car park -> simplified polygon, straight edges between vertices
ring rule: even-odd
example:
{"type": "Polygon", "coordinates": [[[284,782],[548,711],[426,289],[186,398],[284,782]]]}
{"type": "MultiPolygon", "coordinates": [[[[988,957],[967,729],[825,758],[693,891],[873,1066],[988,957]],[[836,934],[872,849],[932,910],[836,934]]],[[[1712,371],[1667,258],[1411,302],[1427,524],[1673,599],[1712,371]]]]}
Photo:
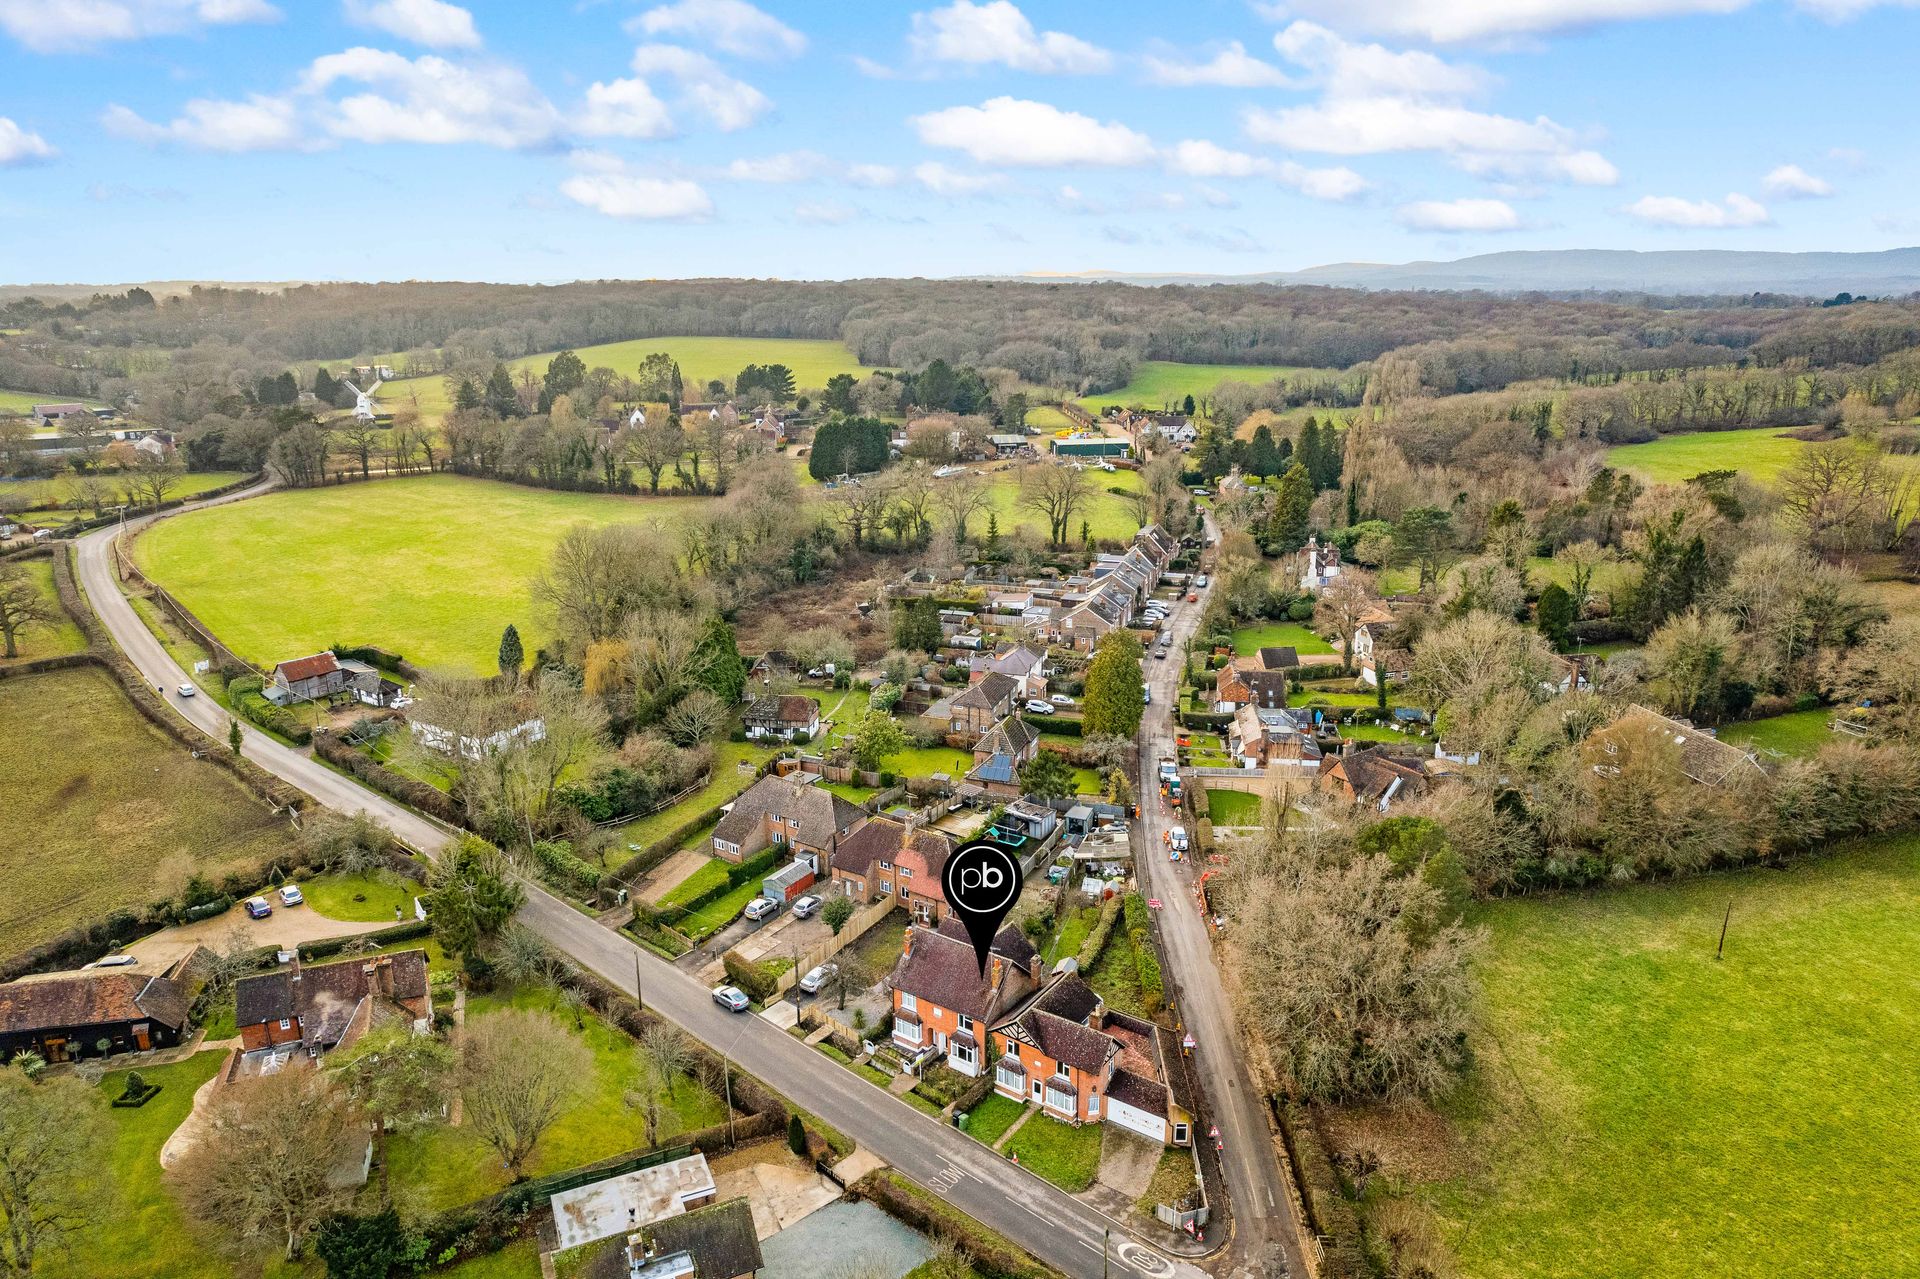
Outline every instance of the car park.
{"type": "Polygon", "coordinates": [[[304,903],[304,897],[300,888],[293,884],[288,884],[281,887],[278,891],[278,895],[282,904],[286,906],[296,906],[304,903]]]}
{"type": "Polygon", "coordinates": [[[265,897],[257,896],[245,900],[244,909],[251,919],[263,919],[273,914],[273,907],[265,897]]]}
{"type": "Polygon", "coordinates": [[[801,897],[794,901],[792,908],[793,913],[796,918],[805,919],[810,917],[819,910],[823,903],[822,899],[818,895],[809,894],[801,897]]]}
{"type": "Polygon", "coordinates": [[[757,922],[768,918],[777,913],[780,908],[781,903],[772,898],[761,896],[752,899],[747,905],[743,913],[747,919],[757,922]]]}
{"type": "Polygon", "coordinates": [[[837,964],[829,962],[817,966],[806,973],[798,983],[800,989],[807,994],[817,994],[832,976],[839,971],[837,964]]]}
{"type": "Polygon", "coordinates": [[[1025,703],[1025,711],[1030,714],[1039,715],[1052,715],[1055,709],[1051,702],[1039,700],[1030,700],[1025,703]]]}
{"type": "Polygon", "coordinates": [[[721,985],[713,989],[712,996],[716,1004],[731,1012],[744,1012],[748,1010],[750,1002],[745,993],[733,986],[721,985]]]}

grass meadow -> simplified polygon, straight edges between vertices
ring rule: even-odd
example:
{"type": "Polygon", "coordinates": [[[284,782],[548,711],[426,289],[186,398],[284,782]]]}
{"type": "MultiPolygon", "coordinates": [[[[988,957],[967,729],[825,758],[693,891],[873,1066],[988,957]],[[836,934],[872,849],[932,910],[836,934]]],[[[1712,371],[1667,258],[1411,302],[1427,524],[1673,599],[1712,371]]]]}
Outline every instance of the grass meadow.
{"type": "Polygon", "coordinates": [[[1920,1272],[1920,1220],[1910,1211],[1920,1180],[1920,1114],[1911,1085],[1912,1046],[1920,1032],[1915,972],[1920,970],[1920,839],[1905,837],[1849,845],[1823,860],[1611,891],[1489,904],[1478,913],[1489,934],[1475,1079],[1451,1108],[1466,1166],[1430,1190],[1464,1273],[1485,1279],[1607,1276],[1737,1279],[1920,1272]],[[1714,950],[1728,906],[1732,907],[1724,960],[1714,950]]]}
{"type": "MultiPolygon", "coordinates": [[[[58,402],[72,402],[72,397],[38,392],[0,389],[0,416],[31,415],[33,405],[58,402]]],[[[82,398],[81,402],[95,408],[104,407],[100,401],[82,398]]]]}
{"type": "Polygon", "coordinates": [[[1288,366],[1194,364],[1168,361],[1141,361],[1135,365],[1133,379],[1121,388],[1081,397],[1078,402],[1093,412],[1099,412],[1109,404],[1143,405],[1151,411],[1168,406],[1177,407],[1187,394],[1204,399],[1222,380],[1260,385],[1290,374],[1321,371],[1288,366]]]}
{"type": "MultiPolygon", "coordinates": [[[[588,368],[607,367],[632,377],[647,354],[665,351],[681,364],[686,400],[705,400],[705,382],[718,377],[730,383],[747,364],[784,363],[793,371],[797,388],[823,389],[829,377],[842,372],[863,376],[868,371],[841,342],[829,340],[725,337],[665,336],[574,348],[588,368]]],[[[378,395],[388,409],[410,406],[435,419],[452,407],[442,374],[390,381],[378,395]]],[[[547,352],[506,362],[512,372],[530,368],[537,376],[543,375],[556,352],[547,352]]],[[[389,356],[390,362],[405,358],[389,356]]]]}
{"type": "MultiPolygon", "coordinates": [[[[16,638],[17,658],[11,660],[0,655],[0,666],[55,656],[83,652],[87,646],[85,637],[78,626],[60,607],[53,579],[53,564],[49,558],[27,559],[20,565],[43,599],[56,611],[57,619],[49,625],[36,626],[22,630],[16,638]]],[[[4,653],[4,645],[0,645],[0,653],[4,653]]]]}
{"type": "Polygon", "coordinates": [[[267,665],[338,642],[376,644],[401,653],[418,665],[480,672],[493,667],[500,632],[509,621],[519,626],[530,654],[541,641],[528,588],[563,531],[577,523],[659,522],[670,527],[703,499],[627,497],[559,492],[443,474],[270,494],[165,520],[135,542],[137,561],[241,656],[267,665]]]}
{"type": "Polygon", "coordinates": [[[193,871],[213,875],[271,854],[292,841],[288,827],[217,764],[200,760],[140,716],[110,677],[95,668],[77,668],[0,681],[0,717],[16,762],[9,767],[0,809],[0,934],[9,953],[27,949],[75,925],[175,892],[193,871]]]}
{"type": "Polygon", "coordinates": [[[1711,470],[1737,469],[1762,482],[1772,482],[1806,445],[1786,434],[1784,428],[1757,428],[1751,429],[1674,434],[1643,444],[1618,446],[1607,451],[1607,464],[1628,471],[1649,482],[1680,483],[1694,475],[1711,470]]]}
{"type": "MultiPolygon", "coordinates": [[[[72,485],[70,478],[0,481],[0,498],[24,498],[28,504],[19,509],[31,515],[43,515],[55,509],[57,504],[66,501],[72,485]]],[[[195,472],[182,475],[168,495],[169,500],[188,498],[245,478],[242,472],[195,472]]],[[[111,470],[102,472],[102,476],[111,487],[120,478],[111,470]]],[[[91,516],[91,510],[82,510],[73,514],[91,516]]]]}

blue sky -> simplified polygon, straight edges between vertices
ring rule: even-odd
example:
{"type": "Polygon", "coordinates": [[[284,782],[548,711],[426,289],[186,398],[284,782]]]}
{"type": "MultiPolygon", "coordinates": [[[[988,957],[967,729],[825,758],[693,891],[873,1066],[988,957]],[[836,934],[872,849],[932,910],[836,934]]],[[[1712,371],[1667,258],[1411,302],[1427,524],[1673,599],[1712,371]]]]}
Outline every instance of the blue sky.
{"type": "Polygon", "coordinates": [[[1000,0],[913,4],[609,0],[457,6],[444,0],[0,0],[0,282],[162,279],[557,279],[709,275],[823,278],[1103,270],[1247,273],[1346,260],[1395,261],[1527,248],[1877,249],[1920,242],[1905,54],[1920,46],[1920,10],[1871,0],[1461,0],[1424,4],[1382,0],[1069,4],[1000,0]]]}

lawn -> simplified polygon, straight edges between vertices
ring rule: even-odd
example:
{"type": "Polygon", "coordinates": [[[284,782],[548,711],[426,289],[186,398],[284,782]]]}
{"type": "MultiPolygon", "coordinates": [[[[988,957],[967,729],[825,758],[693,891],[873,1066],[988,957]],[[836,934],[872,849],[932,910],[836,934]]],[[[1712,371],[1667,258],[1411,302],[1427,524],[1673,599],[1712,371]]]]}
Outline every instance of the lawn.
{"type": "Polygon", "coordinates": [[[1248,792],[1208,788],[1209,819],[1216,825],[1253,827],[1260,825],[1263,800],[1261,796],[1248,792]]]}
{"type": "Polygon", "coordinates": [[[497,1252],[465,1261],[448,1268],[432,1272],[440,1279],[538,1279],[541,1273],[537,1243],[531,1239],[522,1239],[497,1252]]]}
{"type": "Polygon", "coordinates": [[[1088,906],[1069,910],[1061,919],[1053,936],[1044,949],[1045,958],[1049,968],[1060,959],[1075,956],[1085,942],[1099,916],[1100,907],[1088,906]]]}
{"type": "Polygon", "coordinates": [[[1198,400],[1206,398],[1222,380],[1261,385],[1286,375],[1322,371],[1289,366],[1219,365],[1147,360],[1135,363],[1132,381],[1114,390],[1080,397],[1079,403],[1097,413],[1110,404],[1141,405],[1150,410],[1177,407],[1189,393],[1198,400]]]}
{"type": "Polygon", "coordinates": [[[1143,1017],[1152,1016],[1141,994],[1137,955],[1124,918],[1119,919],[1108,943],[1097,960],[1082,976],[1089,986],[1100,995],[1108,1008],[1123,1013],[1143,1017]]]}
{"type": "MultiPolygon", "coordinates": [[[[869,372],[842,343],[832,340],[687,336],[664,336],[573,348],[589,369],[606,366],[630,377],[636,374],[642,360],[650,353],[665,351],[680,363],[687,401],[706,400],[705,382],[717,377],[731,383],[746,364],[784,363],[793,371],[797,389],[821,390],[832,375],[843,372],[861,376],[869,372]]],[[[435,374],[396,380],[383,387],[379,397],[389,409],[413,403],[426,415],[443,414],[450,406],[443,375],[435,374]]],[[[508,368],[516,373],[526,367],[543,376],[555,353],[550,352],[508,361],[508,368]]],[[[404,355],[382,357],[404,369],[404,355]]]]}
{"type": "Polygon", "coordinates": [[[1025,424],[1030,427],[1047,432],[1073,427],[1076,423],[1059,408],[1049,404],[1030,407],[1026,413],[1025,424]]]}
{"type": "Polygon", "coordinates": [[[1256,654],[1260,648],[1281,646],[1292,647],[1301,655],[1321,655],[1334,653],[1333,645],[1305,626],[1295,623],[1267,623],[1261,625],[1241,628],[1232,633],[1232,643],[1235,653],[1241,655],[1256,654]]]}
{"type": "Polygon", "coordinates": [[[1024,1168],[1071,1193],[1077,1193],[1091,1186],[1098,1173],[1103,1125],[1091,1123],[1076,1127],[1039,1113],[1029,1120],[1007,1143],[1003,1150],[1016,1158],[1024,1168]]]}
{"type": "Polygon", "coordinates": [[[1343,738],[1364,741],[1406,744],[1409,740],[1406,734],[1390,726],[1373,724],[1349,724],[1340,726],[1340,734],[1343,738]]]}
{"type": "Polygon", "coordinates": [[[1713,470],[1737,469],[1762,482],[1772,481],[1803,449],[1806,444],[1783,433],[1783,428],[1750,429],[1672,434],[1648,443],[1613,447],[1606,454],[1607,465],[1630,471],[1647,482],[1679,483],[1697,474],[1713,470]]]}
{"type": "Polygon", "coordinates": [[[1025,1103],[1008,1098],[997,1093],[990,1094],[967,1113],[968,1134],[990,1147],[1005,1133],[1026,1109],[1025,1103]]]}
{"type": "Polygon", "coordinates": [[[1911,1046],[1920,1032],[1913,974],[1920,969],[1920,839],[1909,837],[1847,846],[1832,857],[1773,868],[1570,897],[1500,902],[1479,912],[1492,942],[1483,966],[1485,1025],[1474,1047],[1483,1068],[1454,1110],[1474,1169],[1431,1189],[1464,1274],[1487,1276],[1761,1277],[1912,1273],[1920,1268],[1920,1220],[1911,1211],[1920,1138],[1911,1085],[1911,1046]],[[1715,962],[1715,946],[1728,905],[1732,910],[1724,962],[1715,962]]]}
{"type": "MultiPolygon", "coordinates": [[[[583,1032],[575,1029],[570,1015],[554,1008],[550,987],[473,997],[466,1006],[469,1021],[507,1007],[544,1011],[556,1031],[583,1039],[593,1055],[593,1069],[576,1100],[543,1135],[524,1171],[532,1177],[569,1169],[645,1145],[645,1120],[622,1099],[643,1080],[636,1042],[589,1012],[583,1032]]],[[[508,1184],[498,1158],[470,1129],[438,1125],[418,1134],[392,1138],[388,1145],[389,1165],[395,1185],[417,1196],[421,1210],[439,1210],[486,1197],[508,1184]]],[[[682,1077],[664,1110],[659,1137],[664,1143],[675,1134],[717,1123],[725,1118],[724,1103],[693,1080],[682,1077]]]]}
{"type": "Polygon", "coordinates": [[[98,1190],[110,1197],[112,1229],[99,1228],[104,1222],[90,1222],[71,1254],[49,1256],[34,1272],[55,1279],[90,1279],[107,1274],[128,1279],[230,1279],[236,1267],[213,1252],[177,1203],[164,1180],[159,1161],[160,1148],[191,1110],[194,1092],[220,1068],[227,1054],[204,1051],[176,1064],[141,1068],[143,1078],[163,1090],[138,1108],[109,1108],[109,1101],[123,1092],[126,1074],[118,1070],[104,1076],[97,1091],[114,1133],[113,1145],[97,1154],[98,1190]]]}
{"type": "Polygon", "coordinates": [[[1826,727],[1835,712],[1826,708],[1816,708],[1757,720],[1728,724],[1719,733],[1720,739],[1736,745],[1748,746],[1762,753],[1776,753],[1783,756],[1805,756],[1814,754],[1824,745],[1840,739],[1826,727]]]}
{"type": "Polygon", "coordinates": [[[0,808],[0,932],[7,954],[25,950],[77,924],[178,892],[191,873],[218,874],[274,854],[291,844],[292,831],[218,764],[193,758],[186,749],[138,714],[115,682],[101,670],[78,668],[0,681],[0,715],[15,762],[8,770],[0,808]]]}
{"type": "Polygon", "coordinates": [[[468,673],[492,669],[502,627],[517,623],[530,653],[541,641],[528,588],[563,531],[578,523],[658,522],[669,527],[703,503],[697,498],[646,498],[558,492],[444,474],[315,489],[280,491],[247,501],[188,513],[163,522],[139,538],[134,549],[139,564],[241,656],[267,665],[338,642],[375,644],[400,653],[422,667],[449,667],[468,673]]]}
{"type": "Polygon", "coordinates": [[[974,766],[972,754],[968,751],[944,747],[909,748],[886,757],[882,765],[883,770],[904,777],[925,778],[937,772],[945,772],[956,781],[974,766]]]}
{"type": "Polygon", "coordinates": [[[755,782],[757,768],[773,753],[771,749],[747,743],[717,740],[711,780],[706,785],[675,805],[629,824],[621,833],[625,841],[643,848],[666,836],[695,815],[727,803],[755,782]]]}
{"type": "Polygon", "coordinates": [[[299,881],[307,906],[317,914],[333,919],[354,922],[393,921],[401,917],[412,918],[414,895],[423,890],[421,885],[396,873],[382,871],[359,875],[329,874],[299,881]],[[402,914],[396,917],[396,906],[402,914]]]}
{"type": "MultiPolygon", "coordinates": [[[[762,880],[755,878],[743,882],[711,903],[680,920],[674,927],[696,942],[702,940],[732,921],[759,891],[762,880]]],[[[726,883],[731,864],[715,857],[698,868],[663,895],[658,905],[661,909],[681,905],[710,890],[726,883]]]]}
{"type": "Polygon", "coordinates": [[[657,905],[661,907],[680,905],[726,882],[732,864],[715,856],[696,869],[662,895],[657,905]]]}
{"type": "MultiPolygon", "coordinates": [[[[1130,540],[1141,526],[1128,500],[1108,489],[1138,490],[1139,473],[1123,469],[1107,473],[1096,468],[1086,471],[1094,494],[1082,513],[1071,520],[1068,535],[1076,544],[1080,537],[1080,524],[1084,518],[1094,539],[1117,541],[1130,540]]],[[[986,536],[988,510],[993,512],[1002,536],[1021,526],[1043,538],[1046,533],[1046,516],[1019,507],[1020,488],[1017,470],[1010,469],[989,473],[988,506],[970,520],[969,535],[977,540],[986,536]]]]}
{"type": "Polygon", "coordinates": [[[1373,707],[1377,705],[1377,695],[1372,693],[1344,692],[1328,692],[1311,689],[1294,688],[1289,691],[1288,705],[1295,708],[1315,704],[1335,708],[1373,707]]]}
{"type": "Polygon", "coordinates": [[[17,638],[18,658],[12,659],[0,658],[0,664],[9,661],[25,661],[86,651],[86,638],[77,625],[60,606],[53,581],[53,565],[50,559],[28,559],[20,565],[43,599],[55,612],[57,619],[50,624],[23,629],[17,638]]]}
{"type": "MultiPolygon", "coordinates": [[[[0,415],[26,415],[31,413],[33,405],[60,402],[74,402],[74,398],[70,396],[36,392],[0,389],[0,415]]],[[[94,408],[106,407],[101,401],[84,398],[78,401],[94,408]]]]}

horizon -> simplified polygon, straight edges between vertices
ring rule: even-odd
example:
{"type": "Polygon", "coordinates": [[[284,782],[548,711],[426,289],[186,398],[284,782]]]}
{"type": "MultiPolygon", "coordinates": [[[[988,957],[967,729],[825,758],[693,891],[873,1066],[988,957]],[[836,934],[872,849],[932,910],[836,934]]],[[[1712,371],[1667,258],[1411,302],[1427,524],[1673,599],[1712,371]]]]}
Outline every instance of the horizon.
{"type": "Polygon", "coordinates": [[[1089,13],[1066,3],[957,0],[895,8],[683,0],[555,15],[492,2],[347,0],[296,10],[262,1],[104,0],[81,14],[26,0],[0,0],[0,45],[13,49],[17,92],[0,109],[0,225],[21,250],[0,256],[5,281],[185,279],[352,281],[374,278],[529,283],[599,279],[1003,277],[1086,274],[1239,276],[1344,264],[1443,261],[1508,250],[1876,252],[1920,234],[1892,78],[1863,78],[1842,102],[1779,94],[1743,66],[1850,65],[1858,48],[1911,45],[1920,13],[1867,0],[1711,4],[1690,0],[1536,8],[1502,0],[1448,15],[1306,0],[1287,8],[1213,0],[1173,30],[1145,4],[1089,13]]]}

